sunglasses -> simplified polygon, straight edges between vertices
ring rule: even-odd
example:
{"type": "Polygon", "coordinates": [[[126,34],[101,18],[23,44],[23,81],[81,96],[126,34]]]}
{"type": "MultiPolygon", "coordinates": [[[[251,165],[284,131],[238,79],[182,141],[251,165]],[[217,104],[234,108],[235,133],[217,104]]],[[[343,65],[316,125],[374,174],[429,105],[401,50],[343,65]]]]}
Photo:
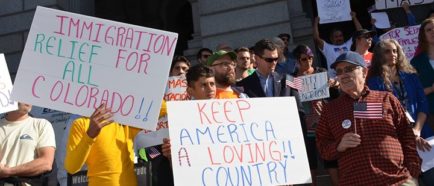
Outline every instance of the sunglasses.
{"type": "Polygon", "coordinates": [[[269,63],[277,62],[279,58],[273,58],[259,57],[261,58],[265,61],[269,63]]]}
{"type": "Polygon", "coordinates": [[[207,54],[203,54],[202,56],[203,58],[207,58],[211,56],[212,55],[207,54]]]}
{"type": "Polygon", "coordinates": [[[341,74],[348,73],[352,72],[360,67],[361,66],[347,66],[342,69],[335,69],[336,73],[336,76],[343,75],[341,74]]]}

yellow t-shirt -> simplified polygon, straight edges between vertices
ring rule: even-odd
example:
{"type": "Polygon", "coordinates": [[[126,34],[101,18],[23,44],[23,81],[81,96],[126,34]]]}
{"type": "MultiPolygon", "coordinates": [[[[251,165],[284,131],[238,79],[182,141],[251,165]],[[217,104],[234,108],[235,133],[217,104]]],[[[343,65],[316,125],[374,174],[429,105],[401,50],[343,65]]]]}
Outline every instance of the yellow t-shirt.
{"type": "Polygon", "coordinates": [[[84,163],[86,163],[88,170],[88,176],[89,186],[137,186],[137,179],[134,170],[134,161],[133,144],[134,138],[140,129],[127,126],[114,122],[104,127],[96,138],[93,139],[88,136],[86,132],[89,126],[90,122],[89,118],[82,117],[75,120],[72,125],[66,149],[65,168],[69,173],[74,174],[80,170],[84,163]]]}
{"type": "Polygon", "coordinates": [[[216,96],[215,99],[226,99],[239,98],[239,94],[238,93],[231,90],[225,90],[217,88],[216,92],[216,96]]]}

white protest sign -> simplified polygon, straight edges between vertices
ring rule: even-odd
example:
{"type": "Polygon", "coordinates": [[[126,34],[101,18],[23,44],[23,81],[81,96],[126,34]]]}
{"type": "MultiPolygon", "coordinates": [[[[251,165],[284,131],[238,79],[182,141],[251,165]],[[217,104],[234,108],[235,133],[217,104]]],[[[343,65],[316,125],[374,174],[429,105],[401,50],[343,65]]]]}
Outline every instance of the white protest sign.
{"type": "Polygon", "coordinates": [[[190,98],[186,90],[187,88],[187,84],[186,77],[184,76],[172,76],[168,78],[165,95],[164,96],[164,100],[168,101],[183,100],[189,100],[190,98]]]}
{"type": "Polygon", "coordinates": [[[17,102],[11,100],[11,96],[12,88],[13,87],[11,79],[7,65],[4,54],[0,54],[0,114],[3,113],[18,109],[17,102]]]}
{"type": "Polygon", "coordinates": [[[37,8],[27,40],[12,93],[12,98],[31,104],[89,117],[101,103],[106,103],[107,107],[114,113],[114,119],[120,123],[146,129],[154,130],[156,125],[172,58],[174,53],[178,34],[169,32],[101,19],[37,6],[37,8]]]}
{"type": "Polygon", "coordinates": [[[134,145],[137,152],[137,149],[149,147],[162,144],[164,138],[169,138],[168,121],[166,116],[163,117],[159,118],[157,127],[155,131],[147,130],[143,130],[141,131],[136,135],[134,145]]]}
{"type": "Polygon", "coordinates": [[[375,23],[375,27],[381,29],[390,28],[391,26],[389,19],[389,18],[386,12],[374,12],[376,13],[371,13],[371,17],[376,20],[375,23]]]}
{"type": "Polygon", "coordinates": [[[349,0],[316,0],[317,2],[318,15],[320,19],[320,24],[348,21],[352,20],[350,13],[351,11],[350,4],[349,0]]]}
{"type": "Polygon", "coordinates": [[[171,156],[175,185],[278,185],[311,183],[311,178],[308,161],[296,104],[295,97],[232,99],[186,101],[167,102],[168,118],[170,124],[169,131],[171,143],[171,156]]]}
{"type": "Polygon", "coordinates": [[[389,39],[394,39],[399,42],[408,60],[411,60],[414,56],[416,49],[418,45],[418,37],[420,25],[415,25],[417,26],[402,27],[393,29],[386,33],[380,36],[380,40],[389,39]]]}
{"type": "Polygon", "coordinates": [[[318,73],[302,76],[297,77],[303,79],[303,89],[299,91],[300,101],[302,102],[321,99],[330,97],[329,90],[327,72],[321,72],[323,73],[318,73]]]}
{"type": "Polygon", "coordinates": [[[434,2],[434,0],[375,0],[375,6],[377,10],[395,8],[397,8],[402,6],[403,2],[408,1],[409,5],[412,6],[417,5],[428,4],[434,2]]]}

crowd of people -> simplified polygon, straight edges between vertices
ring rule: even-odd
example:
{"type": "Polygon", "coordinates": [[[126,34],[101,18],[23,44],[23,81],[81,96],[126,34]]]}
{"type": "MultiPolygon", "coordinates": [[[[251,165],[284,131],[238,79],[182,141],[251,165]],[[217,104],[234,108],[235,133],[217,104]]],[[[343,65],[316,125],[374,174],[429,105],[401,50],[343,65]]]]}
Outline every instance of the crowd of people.
{"type": "MultiPolygon", "coordinates": [[[[235,49],[224,43],[218,46],[215,51],[205,48],[199,50],[196,57],[197,65],[193,65],[185,56],[174,56],[170,71],[170,76],[185,76],[187,84],[186,91],[192,100],[295,96],[300,121],[302,128],[312,176],[313,185],[317,184],[315,179],[318,166],[318,155],[330,175],[333,185],[416,185],[420,182],[427,186],[434,185],[434,168],[422,172],[419,151],[434,153],[426,139],[434,136],[434,52],[434,18],[429,17],[420,24],[417,53],[411,61],[407,59],[400,44],[395,39],[377,40],[377,31],[373,29],[363,29],[356,16],[352,11],[351,16],[356,29],[352,37],[346,41],[342,31],[335,29],[330,32],[330,43],[319,36],[319,18],[314,18],[313,31],[313,40],[326,61],[323,66],[314,64],[314,51],[306,44],[298,44],[292,51],[288,48],[291,37],[288,33],[279,34],[276,38],[259,40],[251,47],[240,47],[235,49]],[[331,97],[301,103],[298,89],[285,83],[289,79],[327,71],[331,97]]],[[[141,130],[113,121],[112,114],[102,103],[90,117],[78,117],[70,122],[66,136],[64,161],[59,165],[70,174],[78,173],[86,164],[89,185],[137,185],[134,163],[135,152],[133,147],[134,139],[141,130]]],[[[34,118],[29,115],[31,105],[20,103],[18,110],[7,113],[0,123],[0,180],[6,185],[30,184],[31,178],[51,171],[54,159],[55,146],[54,131],[47,120],[34,118]],[[17,177],[27,177],[30,179],[12,179],[17,177]]],[[[153,149],[161,153],[152,167],[154,185],[174,185],[171,167],[171,140],[167,138],[158,146],[153,149]]],[[[164,100],[160,112],[160,117],[167,115],[164,100]]],[[[409,20],[415,21],[408,7],[404,5],[409,20]]]]}

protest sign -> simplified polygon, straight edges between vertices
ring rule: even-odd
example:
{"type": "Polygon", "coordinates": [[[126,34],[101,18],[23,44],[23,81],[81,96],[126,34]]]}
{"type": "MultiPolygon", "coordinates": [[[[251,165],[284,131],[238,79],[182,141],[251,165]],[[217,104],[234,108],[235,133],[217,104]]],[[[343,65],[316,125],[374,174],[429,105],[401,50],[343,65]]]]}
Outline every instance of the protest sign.
{"type": "Polygon", "coordinates": [[[327,74],[327,72],[321,72],[323,73],[318,73],[302,76],[297,77],[301,78],[303,82],[303,86],[302,90],[299,90],[300,100],[302,102],[321,99],[330,97],[329,90],[327,74]]]}
{"type": "Polygon", "coordinates": [[[174,53],[178,34],[169,32],[101,19],[47,8],[37,7],[20,64],[14,88],[11,95],[13,99],[40,106],[89,117],[98,106],[103,103],[114,113],[114,120],[123,124],[146,129],[154,130],[156,125],[172,58],[174,53]]]}
{"type": "Polygon", "coordinates": [[[402,27],[393,29],[384,34],[380,36],[380,40],[389,39],[394,39],[399,42],[408,60],[411,60],[414,56],[416,49],[418,45],[418,37],[420,25],[415,25],[417,26],[402,27]]]}
{"type": "Polygon", "coordinates": [[[157,127],[155,131],[147,130],[143,130],[138,133],[135,138],[134,143],[134,147],[136,153],[138,149],[143,148],[149,147],[162,144],[164,138],[169,138],[168,121],[166,116],[159,118],[158,122],[157,127]]]}
{"type": "Polygon", "coordinates": [[[190,98],[186,90],[187,88],[187,83],[186,78],[183,74],[182,76],[172,76],[168,78],[165,95],[164,96],[164,100],[168,101],[185,100],[189,100],[190,98]]]}
{"type": "Polygon", "coordinates": [[[402,6],[403,2],[407,1],[408,2],[410,6],[418,5],[427,4],[434,2],[434,0],[376,0],[375,2],[375,6],[377,10],[385,9],[398,8],[402,6]]]}
{"type": "Polygon", "coordinates": [[[0,114],[3,113],[18,109],[17,102],[11,100],[12,84],[11,78],[9,72],[6,61],[4,55],[5,54],[0,54],[0,114]]]}
{"type": "Polygon", "coordinates": [[[276,98],[231,99],[211,100],[183,101],[168,102],[168,119],[170,124],[169,131],[171,142],[171,156],[175,185],[278,185],[310,183],[311,179],[302,131],[295,99],[294,97],[280,97],[276,98]]]}
{"type": "Polygon", "coordinates": [[[350,13],[351,12],[349,0],[316,0],[317,2],[318,15],[320,19],[320,24],[339,22],[348,21],[352,20],[350,13]]]}

